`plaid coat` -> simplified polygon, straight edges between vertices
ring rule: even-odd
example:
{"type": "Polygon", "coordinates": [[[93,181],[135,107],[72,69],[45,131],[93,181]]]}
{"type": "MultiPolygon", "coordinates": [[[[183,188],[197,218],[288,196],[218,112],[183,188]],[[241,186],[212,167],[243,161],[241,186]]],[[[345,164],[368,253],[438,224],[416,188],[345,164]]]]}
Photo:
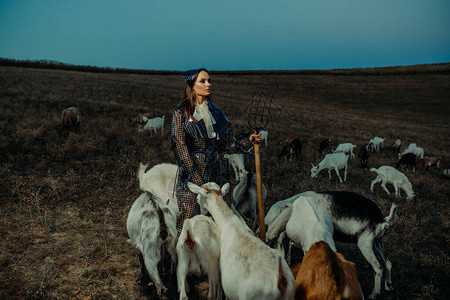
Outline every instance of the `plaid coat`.
{"type": "MultiPolygon", "coordinates": [[[[228,160],[224,158],[224,153],[250,153],[253,148],[247,136],[243,138],[239,139],[233,136],[231,124],[222,111],[216,106],[208,101],[208,107],[216,123],[213,125],[216,136],[215,138],[208,138],[205,124],[202,119],[196,123],[189,116],[186,111],[186,102],[183,102],[174,109],[171,128],[172,148],[178,163],[178,168],[176,184],[174,192],[176,193],[178,201],[178,205],[181,212],[178,223],[180,231],[185,219],[189,218],[199,213],[199,208],[196,202],[196,195],[191,192],[187,186],[187,182],[193,182],[197,184],[201,184],[209,182],[214,182],[221,186],[229,181],[229,171],[228,160]],[[194,174],[200,176],[203,182],[196,182],[194,174]]],[[[230,205],[231,201],[230,193],[225,197],[225,201],[230,205]]],[[[190,115],[194,114],[193,108],[190,115]]]]}

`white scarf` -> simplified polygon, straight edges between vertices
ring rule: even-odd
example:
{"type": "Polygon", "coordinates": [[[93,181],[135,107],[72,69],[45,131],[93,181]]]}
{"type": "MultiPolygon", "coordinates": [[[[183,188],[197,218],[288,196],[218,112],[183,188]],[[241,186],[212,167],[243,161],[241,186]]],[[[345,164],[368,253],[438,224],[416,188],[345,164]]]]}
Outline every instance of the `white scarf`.
{"type": "Polygon", "coordinates": [[[209,110],[208,103],[206,100],[201,104],[196,103],[195,111],[193,117],[198,121],[202,120],[203,119],[205,124],[208,136],[208,138],[214,138],[216,137],[216,133],[214,131],[213,124],[215,124],[216,123],[212,115],[209,110]]]}

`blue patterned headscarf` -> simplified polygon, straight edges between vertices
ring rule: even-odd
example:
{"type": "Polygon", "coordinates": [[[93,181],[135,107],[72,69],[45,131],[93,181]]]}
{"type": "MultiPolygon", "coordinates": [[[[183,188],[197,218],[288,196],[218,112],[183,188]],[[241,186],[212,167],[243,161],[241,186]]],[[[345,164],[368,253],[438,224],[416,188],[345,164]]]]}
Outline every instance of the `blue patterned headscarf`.
{"type": "Polygon", "coordinates": [[[183,74],[184,79],[189,86],[192,87],[194,83],[194,79],[201,69],[193,69],[183,72],[182,76],[183,74]]]}

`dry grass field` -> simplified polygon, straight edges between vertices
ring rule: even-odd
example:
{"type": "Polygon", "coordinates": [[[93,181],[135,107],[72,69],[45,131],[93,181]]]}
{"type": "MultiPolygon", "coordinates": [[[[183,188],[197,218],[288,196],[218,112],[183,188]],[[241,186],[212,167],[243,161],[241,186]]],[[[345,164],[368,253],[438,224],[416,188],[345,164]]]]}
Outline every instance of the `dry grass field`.
{"type": "MultiPolygon", "coordinates": [[[[1,204],[0,235],[0,299],[145,299],[154,297],[152,291],[141,289],[136,283],[139,267],[137,251],[127,243],[126,218],[133,202],[140,194],[136,173],[140,162],[153,165],[163,162],[176,162],[171,150],[170,133],[171,112],[182,96],[183,82],[181,75],[160,75],[95,73],[2,66],[0,70],[0,195],[1,204]],[[128,118],[146,112],[166,117],[164,135],[138,134],[137,128],[129,126],[128,118]],[[81,133],[63,132],[57,128],[62,110],[71,106],[79,107],[81,114],[81,133]]],[[[396,292],[382,292],[379,299],[450,299],[449,216],[450,180],[442,178],[442,169],[450,165],[450,63],[439,67],[440,72],[433,72],[433,66],[420,66],[412,72],[390,73],[382,69],[372,74],[361,72],[302,74],[213,73],[213,102],[227,114],[236,133],[248,130],[245,110],[255,89],[275,90],[272,121],[268,124],[269,146],[261,149],[263,181],[268,190],[267,212],[272,203],[307,190],[323,191],[342,190],[357,192],[375,201],[386,215],[393,201],[399,205],[397,222],[384,236],[385,246],[393,265],[393,281],[396,292]],[[376,174],[360,167],[357,159],[350,160],[347,182],[340,184],[334,173],[330,181],[325,171],[316,178],[310,179],[311,163],[317,164],[322,158],[317,151],[319,140],[331,138],[334,146],[347,141],[360,146],[376,136],[383,137],[388,147],[397,136],[401,138],[403,146],[413,143],[424,148],[426,156],[442,156],[441,171],[434,168],[425,171],[405,172],[412,184],[416,196],[413,200],[399,199],[389,196],[377,184],[373,193],[368,189],[376,174]],[[303,144],[302,159],[290,162],[277,159],[280,138],[292,134],[298,135],[303,144]]],[[[363,291],[367,297],[373,287],[373,272],[354,244],[337,243],[338,251],[356,264],[363,291]]],[[[369,167],[390,165],[398,159],[390,150],[385,149],[369,158],[369,167]]],[[[192,299],[204,299],[207,293],[207,281],[198,277],[192,281],[197,284],[190,294],[192,299]]],[[[177,299],[175,277],[164,277],[169,289],[166,299],[177,299]]],[[[246,165],[252,169],[252,157],[246,157],[246,165]]],[[[298,263],[301,258],[298,252],[294,262],[298,263]]]]}

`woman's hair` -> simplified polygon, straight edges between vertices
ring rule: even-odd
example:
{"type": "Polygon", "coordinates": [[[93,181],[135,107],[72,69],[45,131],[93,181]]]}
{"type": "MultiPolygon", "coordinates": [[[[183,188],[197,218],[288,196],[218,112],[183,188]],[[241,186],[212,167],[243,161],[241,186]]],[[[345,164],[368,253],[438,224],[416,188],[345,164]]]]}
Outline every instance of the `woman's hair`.
{"type": "MultiPolygon", "coordinates": [[[[185,85],[184,94],[182,100],[182,102],[186,102],[186,114],[197,124],[197,120],[191,115],[191,111],[194,106],[195,108],[196,96],[195,92],[193,88],[193,87],[197,79],[198,75],[201,71],[207,72],[209,76],[210,74],[205,68],[201,68],[200,70],[199,68],[193,80],[185,81],[185,85]]],[[[208,100],[211,98],[209,95],[208,100]]]]}

